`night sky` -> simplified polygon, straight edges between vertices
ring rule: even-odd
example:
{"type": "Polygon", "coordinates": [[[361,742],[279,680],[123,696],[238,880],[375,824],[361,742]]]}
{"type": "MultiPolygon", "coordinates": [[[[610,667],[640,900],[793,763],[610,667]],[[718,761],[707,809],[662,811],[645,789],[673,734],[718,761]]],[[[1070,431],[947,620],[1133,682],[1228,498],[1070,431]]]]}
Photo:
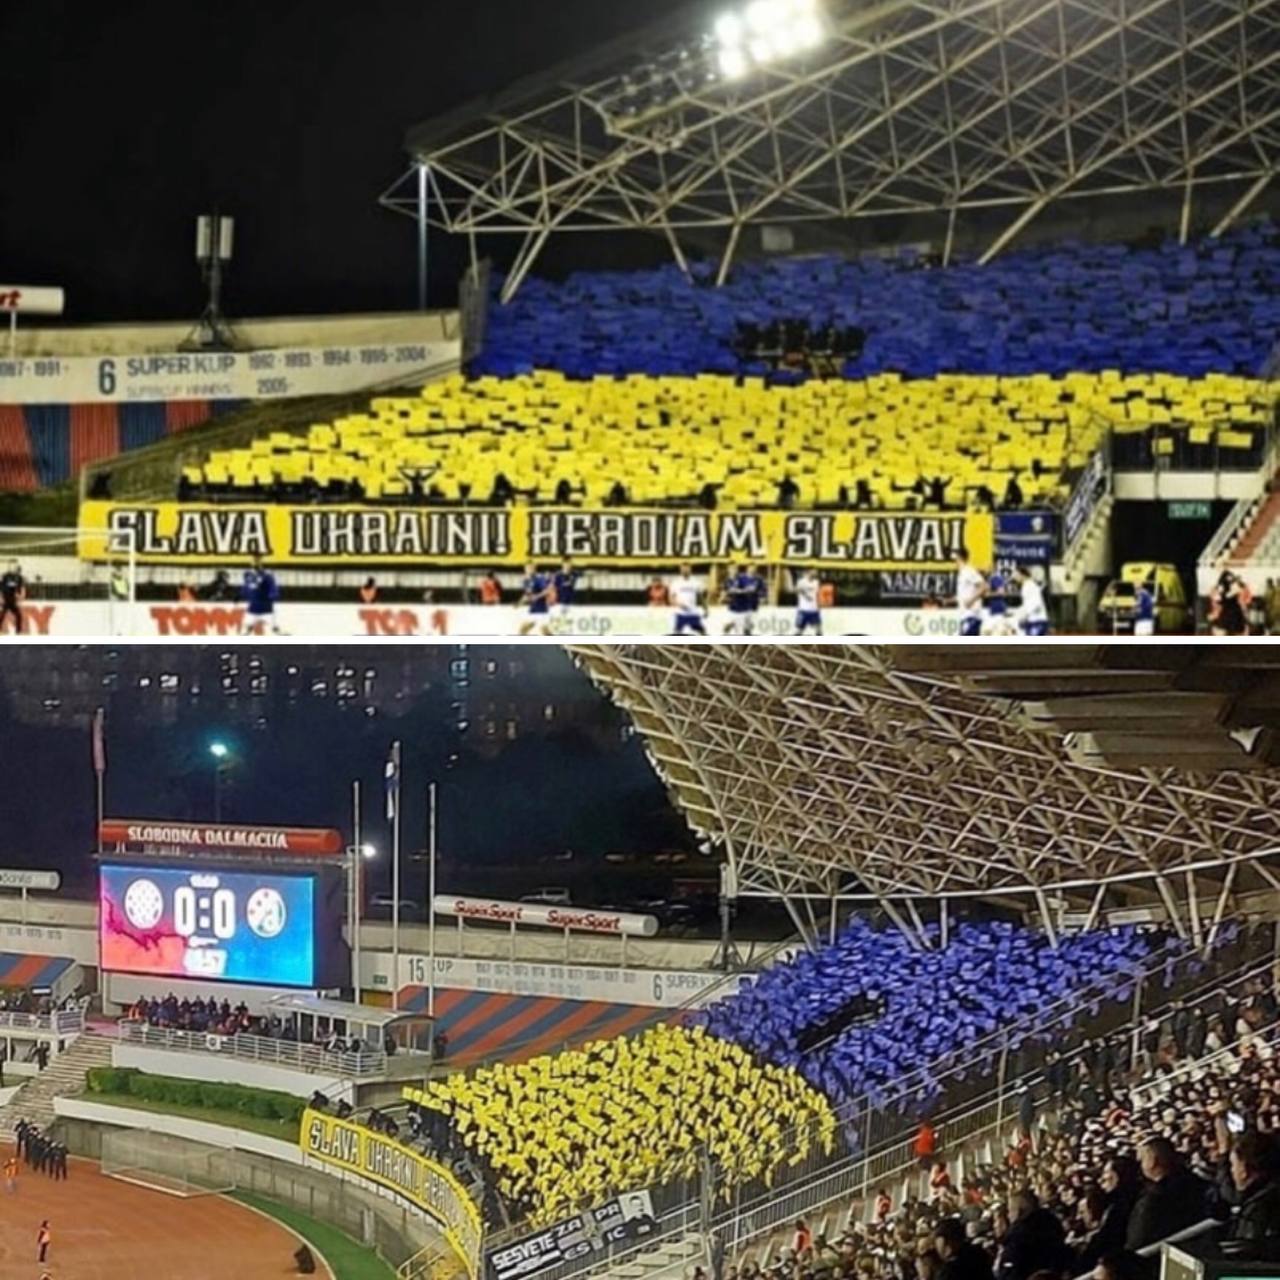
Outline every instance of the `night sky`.
{"type": "MultiPolygon", "coordinates": [[[[232,317],[400,310],[416,305],[416,255],[413,223],[378,207],[377,198],[405,168],[404,129],[655,20],[708,9],[702,0],[489,0],[445,4],[422,0],[111,0],[4,0],[0,5],[0,49],[4,49],[6,127],[0,130],[0,277],[5,283],[63,286],[69,322],[195,318],[204,302],[193,254],[195,216],[216,206],[237,217],[236,259],[225,306],[232,317]]],[[[432,303],[452,304],[466,247],[433,237],[432,303]]]]}
{"type": "MultiPolygon", "coordinates": [[[[59,867],[69,892],[87,897],[93,886],[94,792],[89,726],[95,704],[107,708],[107,815],[140,818],[210,819],[215,775],[207,746],[216,738],[230,745],[235,763],[225,780],[223,820],[250,823],[350,827],[352,779],[364,785],[364,838],[389,849],[383,772],[391,740],[403,741],[403,848],[407,857],[425,845],[427,782],[438,782],[442,889],[510,895],[548,884],[569,884],[583,905],[601,904],[644,870],[618,871],[603,854],[692,850],[692,840],[625,719],[559,648],[492,646],[389,647],[295,646],[225,650],[204,646],[132,646],[116,650],[100,645],[17,650],[0,669],[0,867],[59,867]]],[[[425,866],[408,861],[407,892],[424,897],[425,866]]],[[[375,891],[390,865],[384,856],[372,872],[375,891]]]]}

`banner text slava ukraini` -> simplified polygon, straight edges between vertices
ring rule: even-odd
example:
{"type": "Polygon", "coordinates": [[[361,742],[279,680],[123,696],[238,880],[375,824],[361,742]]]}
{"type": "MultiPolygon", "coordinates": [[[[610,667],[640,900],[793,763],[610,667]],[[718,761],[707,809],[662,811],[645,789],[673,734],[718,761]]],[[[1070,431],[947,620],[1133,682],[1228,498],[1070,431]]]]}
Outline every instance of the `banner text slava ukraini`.
{"type": "Polygon", "coordinates": [[[351,1172],[393,1191],[435,1220],[463,1265],[470,1280],[477,1280],[481,1258],[482,1228],[480,1214],[473,1200],[449,1170],[418,1152],[362,1126],[308,1108],[303,1115],[300,1136],[301,1147],[306,1156],[351,1172]]]}
{"type": "Polygon", "coordinates": [[[94,562],[109,559],[111,534],[124,535],[114,547],[115,556],[131,543],[140,563],[203,566],[246,564],[257,556],[281,566],[402,565],[512,566],[571,558],[580,564],[612,567],[746,562],[870,570],[950,568],[955,551],[965,546],[977,565],[991,564],[995,527],[992,515],[955,513],[723,512],[626,509],[596,511],[556,508],[463,509],[245,505],[139,504],[86,501],[80,511],[80,556],[94,562]]]}

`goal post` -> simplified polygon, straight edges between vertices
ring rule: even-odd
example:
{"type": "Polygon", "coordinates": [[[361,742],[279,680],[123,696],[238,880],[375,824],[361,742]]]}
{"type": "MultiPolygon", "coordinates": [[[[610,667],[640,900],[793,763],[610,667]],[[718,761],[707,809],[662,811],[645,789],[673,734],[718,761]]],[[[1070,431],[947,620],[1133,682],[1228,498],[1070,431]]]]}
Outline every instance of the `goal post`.
{"type": "MultiPolygon", "coordinates": [[[[138,575],[135,531],[33,526],[0,526],[0,579],[15,567],[23,583],[19,606],[24,615],[23,634],[128,635],[133,631],[138,575]],[[88,539],[101,551],[92,561],[81,557],[81,548],[88,539]]],[[[16,631],[13,616],[9,614],[0,619],[0,635],[11,636],[16,631]]]]}
{"type": "Polygon", "coordinates": [[[224,1149],[147,1130],[110,1129],[103,1133],[100,1161],[101,1172],[108,1177],[183,1198],[225,1194],[235,1190],[237,1185],[232,1154],[224,1149]]]}

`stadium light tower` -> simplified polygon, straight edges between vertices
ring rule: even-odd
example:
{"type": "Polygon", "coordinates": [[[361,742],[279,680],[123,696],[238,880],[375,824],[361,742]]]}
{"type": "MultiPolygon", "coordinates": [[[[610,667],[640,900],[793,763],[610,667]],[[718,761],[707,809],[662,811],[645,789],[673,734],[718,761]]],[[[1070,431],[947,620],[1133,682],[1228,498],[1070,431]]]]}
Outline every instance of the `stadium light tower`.
{"type": "Polygon", "coordinates": [[[705,95],[818,48],[829,35],[829,22],[820,0],[751,0],[740,7],[723,12],[710,29],[693,41],[661,53],[591,92],[612,134],[641,134],[649,146],[661,149],[679,148],[685,140],[684,110],[696,104],[705,105],[705,95]]]}
{"type": "Polygon", "coordinates": [[[725,80],[734,81],[742,79],[752,72],[764,69],[819,46],[826,37],[826,27],[819,0],[752,0],[744,8],[723,13],[715,23],[714,32],[717,71],[725,80]]]}

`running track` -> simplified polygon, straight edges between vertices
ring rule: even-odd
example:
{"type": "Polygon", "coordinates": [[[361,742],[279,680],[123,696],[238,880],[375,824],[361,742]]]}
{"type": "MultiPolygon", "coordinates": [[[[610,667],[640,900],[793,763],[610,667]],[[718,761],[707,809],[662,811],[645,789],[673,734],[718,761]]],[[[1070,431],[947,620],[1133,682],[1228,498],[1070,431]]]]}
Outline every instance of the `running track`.
{"type": "MultiPolygon", "coordinates": [[[[165,1280],[266,1280],[296,1274],[292,1255],[299,1242],[284,1226],[220,1195],[185,1199],[102,1176],[95,1161],[72,1159],[67,1180],[59,1182],[21,1166],[16,1194],[8,1195],[0,1179],[0,1276],[7,1280],[39,1280],[42,1270],[36,1261],[35,1238],[41,1219],[49,1219],[52,1239],[47,1268],[54,1280],[117,1280],[147,1276],[165,1280]]],[[[317,1255],[318,1277],[333,1279],[330,1271],[317,1255]]],[[[12,1144],[0,1148],[0,1164],[12,1150],[12,1144]]]]}

